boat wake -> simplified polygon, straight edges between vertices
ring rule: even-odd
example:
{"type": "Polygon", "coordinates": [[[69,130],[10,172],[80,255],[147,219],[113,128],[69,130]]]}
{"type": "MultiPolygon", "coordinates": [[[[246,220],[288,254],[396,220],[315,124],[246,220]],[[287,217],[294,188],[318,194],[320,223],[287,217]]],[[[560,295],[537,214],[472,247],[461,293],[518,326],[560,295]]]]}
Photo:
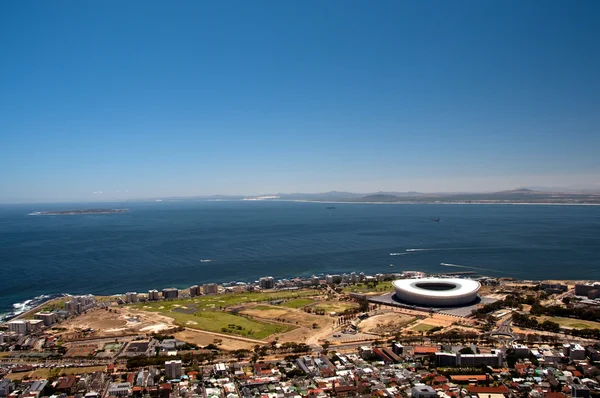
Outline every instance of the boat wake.
{"type": "Polygon", "coordinates": [[[501,249],[498,247],[456,247],[452,248],[414,248],[406,249],[406,252],[415,252],[436,251],[453,251],[474,250],[482,250],[497,249],[501,249]]]}
{"type": "Polygon", "coordinates": [[[410,253],[405,252],[401,252],[403,253],[390,253],[390,256],[399,256],[408,254],[410,253]]]}
{"type": "Polygon", "coordinates": [[[200,262],[203,263],[207,263],[214,262],[214,260],[208,259],[201,259],[200,262]]]}
{"type": "Polygon", "coordinates": [[[500,273],[506,273],[504,272],[486,268],[470,266],[456,264],[446,263],[440,263],[441,266],[450,267],[461,268],[479,270],[491,272],[500,273]]]}

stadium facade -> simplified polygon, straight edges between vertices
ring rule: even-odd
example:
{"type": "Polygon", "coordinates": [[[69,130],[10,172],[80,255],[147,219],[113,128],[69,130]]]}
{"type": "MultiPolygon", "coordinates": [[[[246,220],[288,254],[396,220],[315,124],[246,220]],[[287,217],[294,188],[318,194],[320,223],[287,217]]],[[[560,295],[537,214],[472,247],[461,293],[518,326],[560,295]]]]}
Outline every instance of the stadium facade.
{"type": "Polygon", "coordinates": [[[396,298],[404,302],[419,306],[434,307],[453,307],[470,304],[476,301],[479,290],[481,286],[479,282],[470,279],[448,278],[424,278],[422,279],[403,279],[394,281],[393,284],[396,294],[396,298]]]}

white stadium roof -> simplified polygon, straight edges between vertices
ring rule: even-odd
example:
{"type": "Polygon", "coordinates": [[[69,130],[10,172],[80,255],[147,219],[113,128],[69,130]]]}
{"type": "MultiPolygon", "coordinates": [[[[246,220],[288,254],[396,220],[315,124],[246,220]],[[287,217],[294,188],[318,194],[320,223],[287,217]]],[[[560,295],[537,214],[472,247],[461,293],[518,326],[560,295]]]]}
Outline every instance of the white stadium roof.
{"type": "Polygon", "coordinates": [[[420,279],[403,279],[394,281],[393,284],[398,299],[412,304],[428,306],[455,306],[467,304],[474,302],[477,298],[477,294],[481,286],[479,282],[470,279],[448,278],[424,278],[420,279]]]}

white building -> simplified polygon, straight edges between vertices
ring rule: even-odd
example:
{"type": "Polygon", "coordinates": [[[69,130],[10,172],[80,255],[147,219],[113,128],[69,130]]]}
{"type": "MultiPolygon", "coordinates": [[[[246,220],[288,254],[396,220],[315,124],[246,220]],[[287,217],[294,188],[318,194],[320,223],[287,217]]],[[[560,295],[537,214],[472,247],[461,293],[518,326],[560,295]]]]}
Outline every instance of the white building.
{"type": "Polygon", "coordinates": [[[148,300],[153,301],[158,301],[160,298],[158,290],[154,290],[156,289],[152,290],[149,290],[148,293],[148,300]]]}
{"type": "Polygon", "coordinates": [[[109,386],[107,393],[108,396],[127,396],[131,394],[131,384],[129,383],[111,383],[109,386]]]}
{"type": "Polygon", "coordinates": [[[127,292],[125,296],[125,299],[126,303],[136,303],[138,300],[138,296],[137,292],[127,292]]]}
{"type": "Polygon", "coordinates": [[[174,360],[170,361],[166,361],[165,364],[166,375],[168,379],[177,379],[181,377],[182,373],[182,361],[180,360],[174,360]]]}
{"type": "Polygon", "coordinates": [[[28,326],[29,326],[27,322],[23,320],[15,320],[7,322],[9,332],[12,332],[18,335],[26,335],[28,331],[28,326]]]}

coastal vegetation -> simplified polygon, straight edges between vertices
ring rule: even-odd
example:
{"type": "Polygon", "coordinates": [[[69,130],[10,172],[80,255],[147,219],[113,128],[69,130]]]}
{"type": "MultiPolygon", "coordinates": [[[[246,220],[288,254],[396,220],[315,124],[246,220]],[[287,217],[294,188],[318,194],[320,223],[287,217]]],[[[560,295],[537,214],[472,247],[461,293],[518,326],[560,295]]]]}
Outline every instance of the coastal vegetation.
{"type": "Polygon", "coordinates": [[[354,285],[343,288],[343,293],[360,293],[383,292],[387,292],[393,290],[392,281],[385,281],[379,282],[375,281],[373,282],[363,283],[359,283],[354,285]]]}

